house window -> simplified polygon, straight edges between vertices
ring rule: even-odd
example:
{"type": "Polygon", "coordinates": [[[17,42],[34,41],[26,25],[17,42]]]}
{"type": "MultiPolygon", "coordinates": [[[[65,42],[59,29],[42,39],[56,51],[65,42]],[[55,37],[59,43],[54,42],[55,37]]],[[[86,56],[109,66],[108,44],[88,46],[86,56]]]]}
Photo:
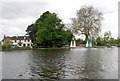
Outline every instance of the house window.
{"type": "Polygon", "coordinates": [[[23,44],[20,42],[17,44],[20,46],[23,44]]]}
{"type": "Polygon", "coordinates": [[[16,40],[15,41],[16,43],[16,40]]]}
{"type": "Polygon", "coordinates": [[[27,45],[23,44],[23,48],[24,47],[27,45]]]}
{"type": "Polygon", "coordinates": [[[25,42],[27,41],[25,40],[24,40],[25,42]]]}
{"type": "Polygon", "coordinates": [[[27,41],[30,42],[30,40],[27,41]]]}
{"type": "Polygon", "coordinates": [[[31,44],[27,44],[28,48],[30,45],[31,44]]]}

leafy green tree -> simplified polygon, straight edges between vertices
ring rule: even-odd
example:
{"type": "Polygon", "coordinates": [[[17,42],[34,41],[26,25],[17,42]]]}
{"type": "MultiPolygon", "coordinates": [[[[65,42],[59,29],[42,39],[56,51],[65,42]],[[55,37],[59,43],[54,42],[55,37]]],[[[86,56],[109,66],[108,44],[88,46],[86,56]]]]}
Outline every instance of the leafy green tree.
{"type": "Polygon", "coordinates": [[[8,49],[12,48],[11,44],[13,43],[9,40],[7,38],[5,41],[4,39],[4,44],[2,45],[2,49],[8,49]]]}
{"type": "Polygon", "coordinates": [[[84,44],[84,40],[82,39],[77,39],[76,41],[76,45],[84,44]]]}
{"type": "Polygon", "coordinates": [[[112,36],[110,31],[106,31],[104,34],[104,44],[107,44],[105,45],[109,44],[110,39],[112,36]]]}
{"type": "Polygon", "coordinates": [[[71,41],[73,37],[73,35],[71,31],[67,30],[68,31],[64,31],[63,34],[64,37],[63,44],[69,44],[71,41]]]}
{"type": "Polygon", "coordinates": [[[109,43],[111,45],[115,45],[115,39],[114,38],[110,38],[109,43]]]}
{"type": "Polygon", "coordinates": [[[37,29],[35,25],[33,24],[32,24],[28,26],[26,32],[27,32],[27,36],[28,34],[29,36],[32,40],[33,43],[35,40],[37,29]]]}
{"type": "Polygon", "coordinates": [[[100,47],[101,43],[101,38],[99,36],[96,40],[98,46],[99,45],[100,47]]]}
{"type": "Polygon", "coordinates": [[[72,32],[67,30],[65,32],[64,27],[65,27],[63,23],[62,24],[62,20],[57,17],[57,14],[53,13],[51,13],[48,11],[44,12],[40,17],[41,18],[39,18],[35,21],[34,25],[32,25],[28,26],[27,31],[32,38],[33,35],[34,43],[35,44],[37,44],[37,46],[48,47],[60,47],[64,45],[65,44],[69,44],[73,36],[72,32]]]}
{"type": "Polygon", "coordinates": [[[120,44],[120,38],[118,38],[118,44],[120,44]]]}
{"type": "Polygon", "coordinates": [[[102,37],[97,37],[96,42],[98,46],[104,46],[104,44],[105,46],[104,41],[102,37]]]}
{"type": "Polygon", "coordinates": [[[112,36],[110,31],[106,31],[104,34],[104,39],[108,41],[108,39],[109,41],[112,36]]]}
{"type": "Polygon", "coordinates": [[[77,34],[84,34],[85,36],[85,41],[86,43],[89,38],[89,36],[94,37],[94,38],[98,36],[98,35],[101,30],[100,25],[101,27],[101,20],[103,19],[102,14],[102,13],[92,7],[83,6],[82,8],[77,11],[77,18],[72,18],[72,31],[77,34]]]}
{"type": "Polygon", "coordinates": [[[120,38],[116,38],[118,39],[114,39],[114,43],[116,46],[120,46],[120,38]]]}

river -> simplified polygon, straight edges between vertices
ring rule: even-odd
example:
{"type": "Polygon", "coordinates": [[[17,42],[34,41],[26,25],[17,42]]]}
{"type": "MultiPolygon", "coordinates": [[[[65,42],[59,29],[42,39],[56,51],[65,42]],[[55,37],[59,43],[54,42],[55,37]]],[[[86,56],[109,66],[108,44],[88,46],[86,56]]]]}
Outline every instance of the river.
{"type": "Polygon", "coordinates": [[[82,79],[86,78],[91,79],[118,79],[118,48],[116,47],[112,47],[114,48],[82,48],[64,49],[48,49],[30,50],[22,50],[6,51],[2,51],[2,78],[5,79],[46,79],[82,79]]]}

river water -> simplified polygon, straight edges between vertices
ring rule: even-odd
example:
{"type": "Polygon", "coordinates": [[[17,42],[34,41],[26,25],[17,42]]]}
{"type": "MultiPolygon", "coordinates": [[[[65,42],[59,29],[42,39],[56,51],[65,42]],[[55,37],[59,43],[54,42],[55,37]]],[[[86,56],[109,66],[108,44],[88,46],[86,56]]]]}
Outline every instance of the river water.
{"type": "Polygon", "coordinates": [[[82,48],[64,49],[48,49],[30,50],[23,50],[7,51],[3,51],[2,54],[2,78],[5,79],[32,79],[30,78],[37,79],[82,79],[86,78],[91,79],[118,79],[118,48],[116,47],[112,47],[114,48],[82,48]]]}

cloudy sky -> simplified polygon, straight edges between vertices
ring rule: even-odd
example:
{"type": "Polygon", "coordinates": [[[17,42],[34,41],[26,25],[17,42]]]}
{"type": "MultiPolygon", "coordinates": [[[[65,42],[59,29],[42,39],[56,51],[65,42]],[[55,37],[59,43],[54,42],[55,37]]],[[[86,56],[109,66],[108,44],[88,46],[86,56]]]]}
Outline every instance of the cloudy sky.
{"type": "Polygon", "coordinates": [[[76,17],[76,10],[80,9],[81,7],[85,5],[88,6],[92,6],[96,9],[102,12],[104,20],[102,22],[102,30],[101,34],[103,34],[104,31],[106,31],[110,30],[112,33],[113,37],[117,37],[118,35],[118,1],[120,1],[120,0],[11,0],[11,2],[8,0],[1,0],[0,3],[0,41],[3,37],[3,35],[7,35],[11,36],[16,35],[24,35],[26,34],[25,29],[26,31],[27,26],[35,22],[35,21],[40,15],[46,11],[54,12],[58,14],[59,18],[62,19],[65,24],[70,23],[71,21],[70,19],[74,17],[76,17]]]}

